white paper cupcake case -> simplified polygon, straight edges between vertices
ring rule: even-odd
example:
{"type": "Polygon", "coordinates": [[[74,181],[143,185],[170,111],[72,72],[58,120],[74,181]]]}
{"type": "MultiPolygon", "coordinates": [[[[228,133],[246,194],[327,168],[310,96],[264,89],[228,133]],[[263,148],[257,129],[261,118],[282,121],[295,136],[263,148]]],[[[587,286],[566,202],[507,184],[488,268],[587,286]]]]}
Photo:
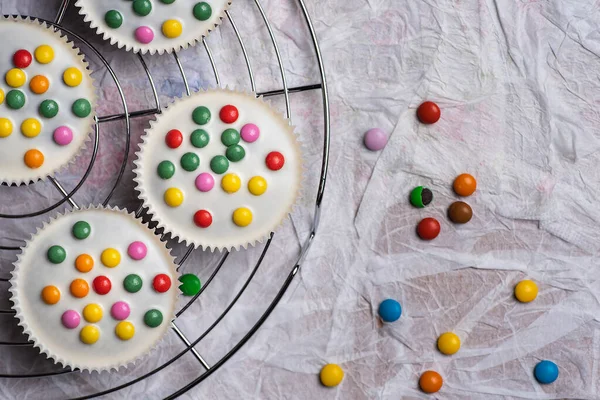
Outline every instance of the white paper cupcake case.
{"type": "MultiPolygon", "coordinates": [[[[117,29],[113,29],[105,26],[104,15],[98,15],[95,11],[90,9],[86,4],[91,1],[99,1],[97,0],[77,0],[75,4],[79,9],[79,14],[84,17],[84,22],[90,23],[90,28],[96,30],[97,34],[102,36],[103,40],[109,41],[110,45],[115,45],[120,49],[125,48],[125,50],[143,54],[149,53],[151,55],[157,54],[161,55],[165,53],[169,54],[193,47],[211,32],[215,30],[222,22],[223,18],[227,15],[225,13],[231,5],[232,0],[226,0],[223,9],[218,15],[214,23],[203,30],[197,30],[197,34],[193,38],[169,39],[169,46],[164,46],[153,45],[152,42],[148,44],[143,44],[136,41],[134,36],[130,31],[130,35],[124,32],[120,32],[122,27],[117,29]]],[[[132,2],[123,2],[127,4],[132,2]]],[[[156,33],[157,36],[162,33],[156,33]]],[[[172,5],[178,4],[174,2],[172,5]]],[[[190,9],[192,4],[190,2],[190,9]]]]}
{"type": "MultiPolygon", "coordinates": [[[[13,304],[12,308],[16,313],[15,317],[27,336],[29,341],[33,342],[33,346],[38,348],[41,354],[45,354],[47,358],[62,366],[89,372],[118,371],[121,367],[126,368],[135,364],[147,355],[154,351],[167,333],[171,323],[175,318],[175,310],[177,306],[179,295],[179,274],[176,269],[175,259],[164,243],[160,240],[159,236],[152,233],[156,240],[155,246],[161,249],[171,262],[171,275],[176,278],[171,284],[171,290],[173,294],[172,307],[169,313],[165,313],[161,329],[164,331],[159,338],[136,356],[124,362],[110,364],[103,367],[94,367],[84,364],[72,362],[66,358],[52,352],[45,344],[43,340],[32,331],[27,321],[28,316],[22,314],[22,307],[19,299],[20,295],[20,289],[17,283],[20,275],[20,264],[30,245],[49,225],[61,218],[91,210],[110,212],[116,212],[129,217],[136,221],[144,229],[150,229],[147,223],[143,223],[141,218],[136,218],[134,213],[129,213],[125,210],[117,207],[90,206],[84,208],[59,214],[48,222],[44,222],[42,227],[37,230],[26,243],[14,264],[14,268],[11,273],[10,286],[9,290],[11,294],[10,300],[13,304]]],[[[104,318],[110,318],[110,310],[105,310],[104,318]]],[[[81,317],[82,324],[86,324],[82,315],[81,317]]],[[[100,264],[98,259],[94,268],[100,264]]],[[[90,287],[90,292],[94,291],[90,287]]]]}
{"type": "MultiPolygon", "coordinates": [[[[155,119],[150,121],[150,127],[145,130],[139,150],[136,154],[137,158],[134,162],[135,167],[133,171],[135,175],[136,189],[140,194],[139,196],[158,228],[163,228],[165,233],[170,233],[172,238],[181,243],[210,251],[237,250],[265,242],[272,232],[276,231],[283,223],[285,219],[297,208],[301,198],[301,189],[306,179],[306,165],[303,155],[303,146],[300,138],[290,120],[279,114],[263,96],[258,97],[252,92],[243,92],[230,89],[226,87],[225,89],[217,88],[196,91],[189,96],[173,99],[155,119]],[[296,159],[298,163],[296,174],[297,186],[289,190],[294,190],[293,201],[286,207],[281,209],[281,215],[276,223],[251,235],[242,235],[245,239],[237,241],[227,241],[223,245],[201,240],[191,235],[186,234],[178,230],[176,226],[169,223],[169,218],[161,214],[151,200],[146,187],[143,165],[146,157],[152,160],[153,154],[146,154],[150,135],[157,134],[162,141],[166,132],[154,132],[154,127],[164,119],[169,118],[169,111],[176,108],[181,103],[200,95],[211,93],[226,93],[237,96],[242,96],[248,99],[262,103],[264,112],[269,113],[272,118],[284,122],[288,132],[281,132],[281,134],[291,135],[296,159]]],[[[214,175],[209,167],[202,170],[213,174],[216,179],[213,190],[220,190],[220,178],[226,174],[214,175]]],[[[240,191],[245,189],[247,182],[243,182],[240,191]]],[[[156,170],[152,169],[147,173],[156,174],[156,170]]],[[[211,141],[216,140],[220,143],[220,139],[212,137],[211,141]]],[[[235,104],[235,97],[228,104],[235,104]]],[[[220,115],[216,114],[211,117],[218,119],[220,115]]],[[[155,197],[162,199],[163,193],[155,197]]],[[[192,132],[182,132],[186,136],[192,132]]],[[[194,173],[203,172],[197,169],[194,173]]],[[[196,128],[204,128],[197,124],[196,128]]],[[[189,215],[190,221],[194,215],[189,215]]],[[[252,147],[252,143],[246,145],[252,147]]]]}
{"type": "MultiPolygon", "coordinates": [[[[91,114],[85,118],[89,120],[89,127],[84,131],[78,132],[74,132],[74,136],[81,135],[85,136],[76,152],[57,167],[48,171],[42,168],[38,168],[39,173],[26,177],[9,179],[2,176],[2,172],[0,170],[0,182],[10,185],[14,184],[17,185],[34,183],[40,180],[44,180],[65,169],[75,161],[87,147],[87,144],[90,140],[90,133],[94,131],[94,119],[96,115],[97,103],[98,96],[95,82],[91,75],[92,71],[90,70],[88,62],[84,60],[84,57],[79,48],[75,47],[74,43],[69,41],[67,37],[60,31],[56,31],[44,22],[35,18],[12,16],[7,17],[0,17],[0,23],[4,23],[10,21],[17,23],[34,24],[47,30],[49,34],[52,34],[64,44],[65,49],[69,49],[80,62],[79,66],[83,76],[82,85],[86,84],[91,97],[89,99],[91,106],[91,114]]],[[[42,131],[42,134],[53,134],[42,131]]],[[[36,137],[32,143],[35,144],[36,137]]]]}

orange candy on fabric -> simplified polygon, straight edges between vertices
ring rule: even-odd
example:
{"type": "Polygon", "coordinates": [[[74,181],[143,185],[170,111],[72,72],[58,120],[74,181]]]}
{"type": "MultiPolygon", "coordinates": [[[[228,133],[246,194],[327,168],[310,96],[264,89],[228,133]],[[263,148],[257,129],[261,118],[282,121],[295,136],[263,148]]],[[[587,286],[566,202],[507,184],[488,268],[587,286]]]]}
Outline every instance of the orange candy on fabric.
{"type": "Polygon", "coordinates": [[[466,173],[464,173],[455,178],[453,185],[453,188],[457,195],[465,197],[472,195],[475,191],[477,186],[477,182],[475,178],[471,175],[466,173]]]}

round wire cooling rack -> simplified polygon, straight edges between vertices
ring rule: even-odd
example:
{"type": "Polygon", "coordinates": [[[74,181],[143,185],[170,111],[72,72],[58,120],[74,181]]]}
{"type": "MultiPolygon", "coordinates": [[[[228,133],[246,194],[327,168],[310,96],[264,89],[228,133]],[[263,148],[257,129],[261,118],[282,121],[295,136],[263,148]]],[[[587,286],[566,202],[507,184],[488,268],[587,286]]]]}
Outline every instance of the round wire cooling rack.
{"type": "MultiPolygon", "coordinates": [[[[314,28],[304,0],[287,0],[297,5],[311,41],[320,76],[319,83],[289,88],[282,56],[272,25],[260,0],[248,0],[256,6],[269,36],[277,61],[282,88],[256,94],[266,97],[282,96],[285,102],[286,116],[291,119],[290,94],[320,89],[322,97],[323,131],[323,143],[320,172],[314,211],[310,228],[284,280],[264,311],[245,333],[215,362],[209,365],[196,348],[234,307],[255,276],[275,238],[275,233],[270,235],[248,276],[239,290],[223,310],[201,334],[194,338],[188,338],[177,325],[178,320],[199,298],[204,293],[228,259],[229,252],[223,252],[200,291],[187,302],[176,314],[176,318],[171,325],[172,331],[184,344],[184,349],[164,363],[144,374],[121,384],[81,397],[87,399],[113,394],[137,384],[174,365],[186,354],[192,354],[202,369],[196,377],[165,398],[170,399],[178,397],[193,388],[213,373],[235,354],[253,335],[262,325],[282,298],[302,264],[316,234],[320,218],[321,206],[327,178],[330,137],[330,119],[327,86],[321,53],[314,28]]],[[[55,20],[46,22],[55,29],[59,29],[72,40],[76,39],[84,53],[95,55],[116,86],[122,105],[123,113],[96,117],[91,154],[86,170],[69,193],[55,177],[49,177],[48,181],[61,194],[59,200],[37,210],[13,214],[0,214],[0,234],[2,234],[2,220],[30,218],[48,213],[67,203],[76,210],[81,207],[73,198],[84,184],[96,163],[103,124],[112,121],[124,121],[125,131],[124,155],[117,175],[102,205],[106,206],[121,183],[126,170],[131,142],[131,119],[153,115],[161,112],[161,105],[154,79],[142,55],[136,54],[151,87],[154,103],[152,107],[136,111],[130,110],[117,74],[103,55],[87,39],[61,25],[71,1],[61,0],[55,20]]],[[[230,10],[225,12],[242,52],[252,91],[256,92],[256,83],[247,49],[230,10]]],[[[68,368],[49,372],[18,374],[0,374],[0,382],[12,379],[38,379],[76,372],[68,368]]],[[[201,41],[207,55],[218,87],[222,83],[210,48],[205,39],[201,41]]],[[[186,94],[190,95],[190,88],[180,57],[174,52],[172,56],[183,81],[186,94]]],[[[32,342],[16,342],[0,341],[0,355],[3,348],[17,349],[32,346],[32,342]]],[[[183,256],[178,261],[178,269],[182,267],[194,249],[189,245],[183,256]]],[[[10,252],[20,250],[20,246],[0,246],[0,251],[10,252]]],[[[0,314],[14,314],[13,309],[0,310],[0,314]]],[[[135,216],[145,215],[141,204],[135,216]]],[[[8,283],[9,277],[0,277],[0,282],[8,283]]],[[[34,185],[44,185],[43,181],[34,185]]]]}

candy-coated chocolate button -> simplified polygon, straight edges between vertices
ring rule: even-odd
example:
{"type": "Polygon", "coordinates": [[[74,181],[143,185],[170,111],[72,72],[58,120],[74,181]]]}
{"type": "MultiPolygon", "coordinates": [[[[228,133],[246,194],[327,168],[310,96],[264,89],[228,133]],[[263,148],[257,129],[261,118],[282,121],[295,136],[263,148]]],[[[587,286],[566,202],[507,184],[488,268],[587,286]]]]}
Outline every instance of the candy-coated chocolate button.
{"type": "Polygon", "coordinates": [[[182,25],[178,20],[174,19],[170,19],[162,23],[162,32],[165,37],[170,38],[175,38],[181,35],[183,29],[182,25]]]}
{"type": "Polygon", "coordinates": [[[341,383],[344,377],[344,373],[342,369],[339,365],[335,364],[327,364],[321,369],[320,374],[320,378],[321,382],[324,386],[331,387],[335,387],[341,383]]]}
{"type": "Polygon", "coordinates": [[[515,286],[514,293],[517,300],[521,302],[526,303],[533,301],[537,297],[538,293],[538,286],[534,281],[530,280],[522,280],[515,286]]]}
{"type": "Polygon", "coordinates": [[[134,274],[130,274],[125,277],[125,278],[123,282],[123,285],[126,291],[130,293],[136,293],[142,288],[143,284],[142,278],[138,275],[134,274]]]}
{"type": "Polygon", "coordinates": [[[57,303],[60,299],[60,293],[59,289],[55,286],[54,285],[51,285],[44,287],[41,293],[42,300],[47,304],[52,305],[57,303]]]}
{"type": "Polygon", "coordinates": [[[421,239],[426,240],[433,240],[439,235],[440,231],[440,224],[436,219],[428,217],[420,221],[417,227],[417,233],[421,239]]]}
{"type": "Polygon", "coordinates": [[[206,2],[197,2],[193,9],[193,14],[195,18],[201,21],[205,21],[209,19],[212,14],[212,10],[210,5],[206,2]]]}
{"type": "Polygon", "coordinates": [[[422,186],[416,186],[411,192],[410,197],[410,201],[412,205],[418,208],[423,208],[431,203],[433,199],[433,194],[430,189],[426,188],[422,186]]]}
{"type": "Polygon", "coordinates": [[[542,384],[548,384],[553,383],[557,379],[559,375],[559,371],[558,367],[554,362],[547,360],[542,360],[535,366],[534,371],[534,375],[537,381],[542,384]]]}
{"type": "Polygon", "coordinates": [[[89,101],[85,99],[81,98],[75,101],[72,105],[72,111],[76,116],[80,118],[84,118],[88,116],[91,112],[91,105],[89,101]]]}
{"type": "Polygon", "coordinates": [[[241,185],[241,180],[238,175],[232,173],[231,173],[224,175],[221,181],[221,186],[224,191],[228,193],[234,193],[238,191],[240,189],[241,185]]]}
{"type": "Polygon", "coordinates": [[[37,62],[41,64],[47,64],[51,62],[54,58],[54,51],[52,47],[48,45],[41,45],[36,48],[34,52],[34,56],[37,62]]]}
{"type": "Polygon", "coordinates": [[[171,280],[169,276],[165,274],[159,274],[154,277],[153,282],[153,286],[154,290],[160,293],[163,293],[169,290],[171,286],[171,280]]]}
{"type": "Polygon", "coordinates": [[[209,173],[204,172],[198,175],[195,180],[195,185],[198,190],[202,192],[207,192],[211,190],[214,186],[214,180],[213,176],[209,173]]]}
{"type": "Polygon", "coordinates": [[[81,254],[76,258],[75,263],[75,267],[79,272],[86,273],[92,270],[94,266],[94,262],[92,257],[88,254],[81,254]]]}
{"type": "Polygon", "coordinates": [[[37,119],[33,118],[29,118],[25,120],[24,120],[21,125],[21,131],[23,135],[29,138],[32,138],[38,136],[41,131],[41,124],[37,119]]]}
{"type": "Polygon", "coordinates": [[[47,253],[47,257],[50,262],[54,264],[59,264],[63,262],[66,258],[66,254],[67,254],[64,248],[58,245],[53,245],[48,249],[47,253]]]}
{"type": "Polygon", "coordinates": [[[226,151],[226,158],[233,162],[237,162],[241,160],[245,157],[245,151],[243,147],[238,144],[234,145],[232,145],[228,147],[226,151]]]}
{"type": "Polygon", "coordinates": [[[199,125],[203,125],[207,124],[210,120],[211,119],[211,115],[210,111],[207,107],[201,106],[195,108],[192,114],[192,118],[195,123],[199,125]]]}
{"type": "Polygon", "coordinates": [[[139,241],[133,241],[128,247],[128,256],[135,260],[141,260],[146,257],[147,253],[147,247],[143,242],[139,241]]]}
{"type": "Polygon", "coordinates": [[[13,63],[16,68],[20,68],[21,69],[26,68],[31,64],[32,60],[32,56],[30,52],[24,49],[19,49],[21,50],[16,51],[13,56],[13,63]]]}
{"type": "Polygon", "coordinates": [[[97,342],[100,336],[100,332],[98,328],[96,326],[92,325],[85,325],[80,332],[80,339],[83,343],[88,344],[93,344],[97,342]]]}
{"type": "Polygon", "coordinates": [[[471,174],[464,173],[455,178],[453,185],[453,188],[456,194],[464,197],[472,195],[476,190],[477,183],[475,179],[471,174]]]}
{"type": "Polygon", "coordinates": [[[38,168],[42,165],[43,165],[44,160],[44,156],[42,152],[36,149],[29,149],[24,155],[24,162],[26,166],[32,169],[34,169],[38,168]]]}
{"type": "Polygon", "coordinates": [[[188,152],[184,154],[183,154],[180,160],[181,167],[185,170],[188,171],[194,171],[199,167],[200,161],[199,157],[194,153],[192,152],[188,152]]]}
{"type": "Polygon", "coordinates": [[[150,0],[134,0],[132,4],[132,6],[134,13],[140,16],[147,16],[152,10],[152,4],[150,0]]]}
{"type": "Polygon", "coordinates": [[[16,89],[13,89],[8,92],[6,96],[6,102],[8,107],[14,109],[19,109],[23,107],[25,105],[26,101],[26,97],[24,93],[20,90],[16,89]]]}
{"type": "Polygon", "coordinates": [[[74,310],[68,310],[63,313],[61,317],[61,321],[64,327],[68,329],[74,329],[78,327],[80,323],[81,319],[81,318],[78,312],[74,310]]]}
{"type": "Polygon", "coordinates": [[[81,84],[83,77],[82,72],[77,68],[73,67],[69,67],[64,71],[63,76],[63,80],[66,85],[70,87],[75,87],[81,84]]]}
{"type": "Polygon", "coordinates": [[[0,104],[2,104],[3,103],[5,99],[5,95],[4,90],[0,88],[0,104]]]}
{"type": "Polygon", "coordinates": [[[149,327],[153,328],[157,327],[161,325],[163,320],[163,316],[161,312],[159,310],[155,309],[151,309],[144,314],[144,323],[149,327]]]}
{"type": "Polygon", "coordinates": [[[109,293],[112,287],[112,286],[111,282],[109,278],[105,276],[97,276],[93,281],[93,287],[95,292],[100,295],[105,295],[109,293]]]}
{"type": "Polygon", "coordinates": [[[119,251],[113,248],[108,248],[104,250],[103,251],[101,255],[101,260],[102,264],[106,266],[106,267],[113,268],[119,265],[121,258],[119,251]]]}
{"type": "Polygon", "coordinates": [[[30,80],[30,84],[29,85],[32,92],[36,94],[42,94],[46,92],[49,88],[50,84],[48,78],[42,75],[36,75],[30,80]]]}
{"type": "Polygon", "coordinates": [[[267,181],[261,176],[254,176],[249,180],[248,185],[248,189],[250,193],[256,196],[259,196],[265,193],[267,189],[267,181]]]}
{"type": "Polygon", "coordinates": [[[210,212],[206,210],[198,210],[194,215],[194,222],[198,227],[205,228],[209,227],[212,223],[213,218],[210,212]]]}
{"type": "Polygon", "coordinates": [[[237,108],[235,106],[231,105],[227,105],[223,107],[222,107],[219,114],[221,120],[225,123],[229,124],[233,123],[237,120],[239,116],[239,112],[237,108]]]}
{"type": "Polygon", "coordinates": [[[81,279],[75,279],[71,282],[70,287],[70,291],[73,296],[78,298],[82,298],[86,296],[89,292],[89,286],[88,284],[85,280],[81,279]]]}
{"type": "Polygon", "coordinates": [[[86,321],[92,323],[98,322],[102,319],[103,315],[103,312],[101,306],[97,304],[92,303],[87,305],[86,305],[83,310],[83,316],[86,321]]]}
{"type": "Polygon", "coordinates": [[[123,21],[123,17],[122,15],[119,11],[115,10],[110,10],[108,11],[107,11],[104,18],[106,23],[110,28],[114,29],[118,28],[122,25],[123,21]]]}
{"type": "Polygon", "coordinates": [[[6,118],[0,118],[0,138],[4,138],[10,136],[13,130],[13,126],[12,121],[6,118]]]}
{"type": "Polygon", "coordinates": [[[117,301],[112,305],[111,310],[111,315],[114,319],[119,320],[119,321],[124,320],[129,317],[130,313],[130,308],[128,304],[126,302],[122,301],[117,301]]]}
{"type": "Polygon", "coordinates": [[[432,124],[436,122],[440,119],[441,113],[440,109],[437,104],[430,101],[426,101],[419,106],[417,110],[417,115],[420,121],[425,124],[432,124]]]}
{"type": "Polygon", "coordinates": [[[151,42],[154,38],[154,34],[153,29],[147,26],[141,26],[135,29],[134,35],[137,41],[143,44],[147,44],[151,42]]]}
{"type": "Polygon", "coordinates": [[[270,152],[267,156],[265,160],[267,167],[271,170],[275,171],[279,170],[284,166],[285,160],[284,156],[279,152],[275,151],[274,152],[270,152]]]}
{"type": "Polygon", "coordinates": [[[26,76],[25,72],[20,69],[16,68],[13,68],[6,73],[5,78],[6,83],[11,87],[15,88],[20,87],[25,84],[26,80],[26,76]]]}
{"type": "Polygon", "coordinates": [[[170,161],[166,160],[161,162],[160,162],[157,168],[157,173],[160,178],[165,180],[170,178],[174,176],[175,172],[175,165],[170,161]]]}
{"type": "Polygon", "coordinates": [[[459,350],[461,345],[460,338],[455,334],[451,332],[446,332],[439,336],[437,343],[437,346],[440,352],[446,355],[450,355],[454,354],[459,350]]]}
{"type": "Polygon", "coordinates": [[[259,138],[260,134],[260,130],[258,126],[254,124],[250,123],[249,124],[245,124],[240,131],[241,137],[244,141],[250,143],[254,142],[259,138]]]}
{"type": "Polygon", "coordinates": [[[127,321],[121,321],[116,325],[115,332],[118,338],[125,341],[131,339],[135,334],[135,328],[133,324],[131,322],[127,321]]]}
{"type": "Polygon", "coordinates": [[[253,217],[251,210],[245,207],[240,207],[234,211],[232,217],[233,221],[236,225],[241,227],[245,227],[251,224],[253,217]]]}
{"type": "Polygon", "coordinates": [[[78,221],[73,225],[72,229],[72,233],[75,238],[81,240],[86,239],[91,233],[91,227],[89,223],[85,221],[78,221]]]}
{"type": "Polygon", "coordinates": [[[176,129],[171,129],[173,130],[168,131],[165,138],[165,142],[169,148],[177,148],[182,144],[183,138],[182,132],[176,129]]]}
{"type": "Polygon", "coordinates": [[[171,207],[176,207],[180,206],[183,202],[184,200],[184,196],[182,191],[177,188],[168,188],[164,193],[164,200],[167,205],[171,207]]]}
{"type": "Polygon", "coordinates": [[[190,140],[193,146],[197,148],[204,148],[209,143],[210,139],[209,135],[205,130],[201,129],[197,129],[192,132],[192,133],[190,137],[190,140]]]}
{"type": "Polygon", "coordinates": [[[180,275],[179,280],[181,284],[179,288],[183,295],[188,296],[194,296],[200,291],[201,287],[201,282],[199,278],[194,274],[185,274],[181,276],[180,275]]]}
{"type": "Polygon", "coordinates": [[[59,107],[57,103],[53,100],[49,99],[47,99],[41,102],[38,110],[40,114],[41,115],[46,118],[53,118],[57,115],[59,111],[59,107]]]}
{"type": "Polygon", "coordinates": [[[71,129],[69,127],[65,126],[59,126],[54,130],[53,134],[53,138],[56,144],[63,146],[70,144],[73,138],[73,133],[71,129]]]}
{"type": "Polygon", "coordinates": [[[367,148],[372,151],[377,151],[382,149],[386,146],[388,139],[387,135],[382,129],[374,128],[367,131],[364,136],[364,143],[367,148]]]}
{"type": "Polygon", "coordinates": [[[229,166],[229,162],[226,157],[221,155],[217,155],[212,158],[210,164],[211,170],[217,174],[222,174],[226,172],[229,166]]]}
{"type": "Polygon", "coordinates": [[[443,384],[443,380],[440,374],[434,371],[425,371],[421,376],[419,380],[419,385],[422,391],[426,393],[433,393],[437,392],[441,389],[443,384]]]}
{"type": "Polygon", "coordinates": [[[226,146],[230,146],[238,144],[240,140],[240,135],[238,131],[232,128],[229,128],[222,132],[221,138],[221,142],[226,146]]]}
{"type": "Polygon", "coordinates": [[[473,214],[472,209],[467,203],[461,201],[457,201],[452,203],[448,209],[448,216],[451,221],[458,224],[463,224],[469,222],[471,219],[473,214]]]}
{"type": "Polygon", "coordinates": [[[385,322],[394,322],[398,320],[401,316],[402,310],[401,306],[399,302],[393,299],[386,299],[381,303],[379,307],[378,312],[381,318],[385,322]]]}

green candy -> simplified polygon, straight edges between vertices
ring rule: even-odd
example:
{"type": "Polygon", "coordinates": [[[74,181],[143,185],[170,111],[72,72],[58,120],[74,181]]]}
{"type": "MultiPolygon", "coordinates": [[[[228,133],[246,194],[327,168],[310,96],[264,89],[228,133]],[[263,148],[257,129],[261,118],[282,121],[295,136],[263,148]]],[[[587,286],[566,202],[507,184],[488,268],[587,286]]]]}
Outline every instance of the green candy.
{"type": "Polygon", "coordinates": [[[205,130],[201,129],[197,129],[192,132],[191,137],[191,142],[194,147],[198,148],[202,148],[208,145],[210,139],[209,135],[205,130]]]}
{"type": "Polygon", "coordinates": [[[109,27],[114,29],[118,28],[122,25],[123,21],[123,17],[121,13],[119,11],[115,10],[109,10],[105,15],[105,21],[106,23],[109,27]]]}
{"type": "Polygon", "coordinates": [[[59,111],[59,107],[57,103],[53,100],[43,100],[39,107],[39,112],[43,117],[47,118],[51,118],[55,117],[58,113],[59,111]]]}
{"type": "Polygon", "coordinates": [[[216,156],[211,159],[210,166],[211,170],[217,174],[222,174],[226,172],[229,166],[229,162],[225,156],[219,155],[217,156],[216,156]]]}
{"type": "Polygon", "coordinates": [[[86,239],[91,233],[91,227],[89,223],[85,221],[78,221],[73,225],[72,229],[72,233],[75,238],[81,240],[86,239]]]}
{"type": "Polygon", "coordinates": [[[199,158],[195,153],[189,152],[187,153],[186,153],[181,157],[180,162],[182,168],[187,171],[195,171],[198,167],[200,163],[200,159],[199,158]]]}
{"type": "Polygon", "coordinates": [[[134,0],[132,4],[133,10],[137,15],[142,16],[147,16],[152,10],[152,3],[148,0],[134,0]]]}
{"type": "Polygon", "coordinates": [[[178,279],[182,283],[179,288],[183,295],[188,296],[193,296],[197,294],[201,288],[201,282],[197,276],[193,274],[184,274],[178,279]]]}
{"type": "Polygon", "coordinates": [[[25,104],[26,99],[24,94],[22,91],[18,90],[10,90],[6,95],[6,100],[8,107],[12,108],[13,109],[18,109],[22,108],[25,104]]]}
{"type": "Polygon", "coordinates": [[[175,0],[160,0],[162,3],[167,4],[171,4],[175,2],[175,0]]]}
{"type": "Polygon", "coordinates": [[[206,21],[212,15],[212,11],[211,7],[208,3],[204,2],[199,2],[194,6],[193,10],[193,14],[195,18],[202,21],[206,21]]]}
{"type": "Polygon", "coordinates": [[[430,189],[426,188],[422,186],[419,186],[414,188],[411,192],[410,197],[410,201],[412,205],[418,208],[423,208],[432,202],[433,198],[433,194],[430,189]]]}
{"type": "Polygon", "coordinates": [[[144,323],[149,327],[153,328],[157,327],[161,325],[163,321],[163,316],[161,312],[159,310],[155,309],[150,309],[152,310],[147,311],[144,316],[144,323]]]}
{"type": "Polygon", "coordinates": [[[230,146],[238,144],[240,140],[240,135],[238,131],[232,128],[229,128],[222,132],[221,139],[222,143],[226,146],[230,146]]]}
{"type": "Polygon", "coordinates": [[[192,118],[195,123],[200,125],[204,125],[208,123],[209,122],[211,118],[211,114],[209,109],[208,108],[203,106],[198,106],[200,107],[195,108],[192,114],[192,118]]]}
{"type": "Polygon", "coordinates": [[[75,101],[72,105],[72,111],[77,117],[84,118],[88,116],[91,112],[91,105],[89,101],[85,99],[81,98],[75,101]]]}
{"type": "Polygon", "coordinates": [[[47,257],[50,262],[54,264],[59,264],[63,262],[66,258],[66,252],[64,248],[60,246],[56,245],[54,245],[49,248],[47,252],[47,257]]]}
{"type": "Polygon", "coordinates": [[[142,287],[143,283],[142,279],[139,275],[133,274],[129,274],[131,275],[127,275],[123,282],[124,287],[127,292],[131,293],[135,293],[139,291],[142,287]]]}
{"type": "Polygon", "coordinates": [[[159,163],[159,164],[157,168],[157,172],[160,178],[166,180],[166,179],[170,179],[175,173],[175,165],[171,162],[166,160],[159,163]]]}
{"type": "Polygon", "coordinates": [[[245,157],[245,151],[243,147],[237,144],[231,146],[229,146],[226,151],[226,156],[229,160],[233,162],[237,162],[241,160],[245,157]]]}

